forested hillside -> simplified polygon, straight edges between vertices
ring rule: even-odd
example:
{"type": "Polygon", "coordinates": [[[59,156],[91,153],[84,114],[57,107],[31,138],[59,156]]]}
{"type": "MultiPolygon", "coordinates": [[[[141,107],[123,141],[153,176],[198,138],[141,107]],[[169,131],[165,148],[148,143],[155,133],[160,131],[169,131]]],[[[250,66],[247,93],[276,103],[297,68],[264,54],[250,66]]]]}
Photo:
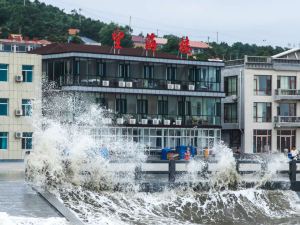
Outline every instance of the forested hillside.
{"type": "MultiPolygon", "coordinates": [[[[33,2],[26,0],[25,7],[23,0],[0,0],[0,38],[6,38],[9,33],[21,33],[24,37],[44,39],[55,42],[66,42],[68,37],[67,30],[70,28],[76,28],[80,29],[80,35],[88,37],[102,43],[104,45],[112,45],[111,34],[117,26],[125,32],[125,37],[122,41],[122,46],[127,47],[132,47],[131,34],[131,29],[127,26],[123,27],[113,23],[108,24],[103,22],[82,16],[75,10],[68,14],[57,7],[45,4],[36,0],[33,2]]],[[[196,56],[199,59],[219,58],[226,60],[241,58],[245,55],[253,55],[268,56],[276,54],[285,50],[283,47],[262,46],[258,46],[254,44],[244,44],[240,42],[237,42],[232,45],[223,42],[219,43],[211,42],[213,43],[209,43],[212,48],[207,50],[196,56]]],[[[178,49],[179,37],[172,35],[167,35],[164,37],[168,38],[168,44],[163,47],[160,51],[176,54],[178,53],[178,49]]]]}

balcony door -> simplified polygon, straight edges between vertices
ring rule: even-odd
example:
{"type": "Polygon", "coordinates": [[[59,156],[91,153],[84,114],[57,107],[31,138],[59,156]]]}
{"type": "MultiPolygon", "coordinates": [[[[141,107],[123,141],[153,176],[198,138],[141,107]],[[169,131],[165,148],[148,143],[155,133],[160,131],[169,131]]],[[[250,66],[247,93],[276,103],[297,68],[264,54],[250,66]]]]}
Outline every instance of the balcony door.
{"type": "Polygon", "coordinates": [[[279,152],[284,152],[291,149],[291,148],[295,146],[296,138],[296,131],[294,130],[278,130],[277,133],[277,150],[281,151],[279,152]]]}

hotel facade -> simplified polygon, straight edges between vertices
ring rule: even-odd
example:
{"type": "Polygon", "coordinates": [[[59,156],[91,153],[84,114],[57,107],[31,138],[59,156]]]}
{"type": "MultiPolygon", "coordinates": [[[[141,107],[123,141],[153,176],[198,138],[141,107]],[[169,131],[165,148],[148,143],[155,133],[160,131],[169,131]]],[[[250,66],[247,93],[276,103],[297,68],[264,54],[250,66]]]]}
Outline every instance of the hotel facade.
{"type": "Polygon", "coordinates": [[[222,102],[222,138],[228,145],[234,149],[238,147],[245,153],[254,153],[285,152],[293,147],[300,148],[300,93],[299,89],[300,83],[300,49],[293,49],[271,57],[264,57],[246,56],[241,60],[228,61],[222,72],[222,80],[226,97],[222,102]]]}
{"type": "MultiPolygon", "coordinates": [[[[107,121],[110,131],[115,134],[120,134],[125,138],[145,144],[150,150],[159,151],[165,147],[173,148],[179,145],[186,145],[190,144],[199,148],[211,147],[221,139],[221,100],[224,96],[221,83],[221,69],[225,63],[216,61],[201,61],[185,60],[169,54],[146,52],[142,49],[131,49],[123,48],[116,55],[111,47],[68,44],[53,44],[35,50],[33,53],[42,55],[42,61],[43,74],[49,83],[54,83],[58,94],[71,96],[75,99],[82,99],[87,105],[94,104],[101,106],[114,112],[107,121]]],[[[97,135],[104,136],[108,134],[104,127],[97,130],[97,135]]]]}
{"type": "Polygon", "coordinates": [[[32,149],[33,124],[32,117],[36,114],[40,113],[41,85],[41,56],[32,54],[20,53],[0,52],[0,160],[23,159],[26,152],[31,151],[32,149]]]}

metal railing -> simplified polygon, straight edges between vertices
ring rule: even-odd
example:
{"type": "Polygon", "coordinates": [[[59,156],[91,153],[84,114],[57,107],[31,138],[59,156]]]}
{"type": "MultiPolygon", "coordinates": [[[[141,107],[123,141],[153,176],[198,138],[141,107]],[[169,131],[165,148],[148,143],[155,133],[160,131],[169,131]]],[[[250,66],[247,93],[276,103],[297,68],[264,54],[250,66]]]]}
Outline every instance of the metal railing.
{"type": "Polygon", "coordinates": [[[124,88],[133,88],[150,89],[173,90],[196,91],[211,91],[218,92],[221,90],[221,86],[220,82],[198,81],[183,81],[177,80],[171,81],[164,79],[152,79],[136,78],[132,77],[128,78],[116,77],[104,77],[92,75],[83,76],[75,75],[65,75],[60,77],[59,82],[60,86],[70,86],[74,85],[85,86],[113,87],[115,88],[119,87],[124,88]]]}
{"type": "Polygon", "coordinates": [[[300,90],[294,89],[276,89],[275,91],[275,95],[279,95],[290,96],[297,96],[299,95],[300,97],[300,90]]]}

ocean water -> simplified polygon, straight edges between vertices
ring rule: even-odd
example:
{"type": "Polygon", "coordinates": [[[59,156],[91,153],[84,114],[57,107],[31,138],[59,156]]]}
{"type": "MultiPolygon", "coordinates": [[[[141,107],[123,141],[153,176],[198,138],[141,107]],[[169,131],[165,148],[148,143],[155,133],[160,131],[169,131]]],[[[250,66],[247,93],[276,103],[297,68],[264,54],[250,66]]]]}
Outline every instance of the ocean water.
{"type": "MultiPolygon", "coordinates": [[[[34,150],[26,160],[26,175],[28,181],[47,189],[53,193],[87,225],[110,224],[151,224],[155,225],[164,224],[258,224],[300,224],[300,218],[299,197],[295,192],[287,190],[264,190],[260,188],[261,184],[276,178],[276,170],[284,158],[283,156],[272,157],[269,161],[269,170],[263,176],[257,175],[256,180],[256,187],[248,189],[240,187],[241,176],[235,170],[236,166],[232,151],[222,144],[216,145],[214,150],[218,162],[215,166],[216,171],[211,175],[205,178],[211,188],[207,191],[196,190],[192,187],[184,187],[168,188],[159,192],[146,193],[139,191],[139,183],[134,180],[134,169],[128,170],[126,174],[118,174],[111,172],[110,162],[99,154],[99,146],[108,148],[115,159],[121,159],[131,163],[133,168],[146,160],[142,145],[121,138],[112,136],[108,138],[94,140],[92,129],[106,126],[104,112],[96,107],[92,107],[78,116],[75,123],[61,124],[53,118],[46,118],[40,119],[36,126],[34,150]],[[122,191],[115,189],[121,183],[126,183],[122,191]]],[[[200,182],[199,177],[194,172],[195,167],[200,171],[205,163],[200,160],[190,163],[187,176],[195,185],[200,182]]],[[[50,220],[40,224],[61,224],[65,222],[50,220]]],[[[14,219],[0,214],[6,221],[14,221],[14,219]]],[[[34,222],[12,223],[13,224],[36,224],[34,222]]]]}

